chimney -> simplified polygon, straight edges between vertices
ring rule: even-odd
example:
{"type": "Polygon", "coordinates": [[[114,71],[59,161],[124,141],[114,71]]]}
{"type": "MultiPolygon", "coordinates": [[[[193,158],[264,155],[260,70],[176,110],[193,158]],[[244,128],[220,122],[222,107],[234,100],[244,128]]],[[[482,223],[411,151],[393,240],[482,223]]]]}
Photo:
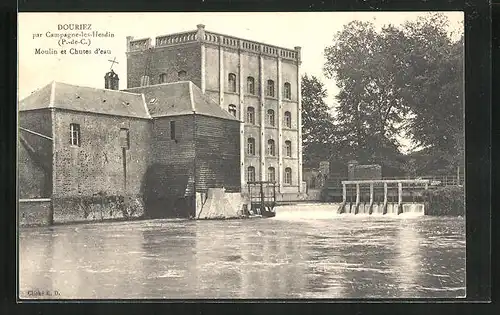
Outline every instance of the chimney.
{"type": "Polygon", "coordinates": [[[197,39],[198,41],[202,41],[204,40],[205,32],[205,25],[201,24],[198,24],[197,27],[197,39]]]}
{"type": "Polygon", "coordinates": [[[119,78],[117,74],[112,70],[108,71],[110,72],[107,72],[104,78],[105,78],[105,89],[118,90],[119,90],[119,78]]]}

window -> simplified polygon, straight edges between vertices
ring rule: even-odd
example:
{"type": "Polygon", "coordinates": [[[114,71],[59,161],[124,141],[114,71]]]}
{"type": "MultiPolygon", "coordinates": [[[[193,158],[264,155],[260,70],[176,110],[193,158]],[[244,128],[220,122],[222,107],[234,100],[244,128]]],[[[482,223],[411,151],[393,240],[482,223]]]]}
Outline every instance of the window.
{"type": "Polygon", "coordinates": [[[178,72],[178,80],[180,81],[185,80],[187,75],[186,71],[182,70],[178,72]]]}
{"type": "Polygon", "coordinates": [[[274,85],[274,81],[272,80],[267,80],[266,96],[274,97],[275,96],[274,85]]]}
{"type": "Polygon", "coordinates": [[[255,93],[255,82],[254,78],[249,76],[248,78],[247,76],[247,93],[250,94],[254,95],[255,93]]]}
{"type": "Polygon", "coordinates": [[[292,172],[291,168],[285,168],[285,172],[284,181],[285,184],[291,184],[292,182],[292,172]]]}
{"type": "Polygon", "coordinates": [[[247,107],[247,123],[254,124],[255,124],[255,109],[252,107],[247,107]]]}
{"type": "Polygon", "coordinates": [[[316,188],[316,179],[313,175],[310,179],[310,188],[316,188]]]}
{"type": "Polygon", "coordinates": [[[275,156],[275,144],[274,140],[270,139],[269,141],[268,139],[268,148],[267,146],[268,155],[273,156],[275,156]]]}
{"type": "Polygon", "coordinates": [[[130,147],[129,134],[129,130],[125,128],[121,128],[120,131],[120,145],[122,148],[129,149],[130,147]]]}
{"type": "Polygon", "coordinates": [[[275,181],[275,168],[273,167],[269,167],[268,170],[268,181],[273,182],[275,181]]]}
{"type": "Polygon", "coordinates": [[[176,138],[176,134],[175,121],[170,121],[170,139],[175,140],[176,138]]]}
{"type": "Polygon", "coordinates": [[[284,117],[285,127],[290,128],[291,128],[291,113],[288,111],[287,111],[284,113],[284,117]]]}
{"type": "Polygon", "coordinates": [[[284,82],[283,98],[285,99],[289,99],[287,100],[291,99],[291,87],[290,83],[286,82],[285,84],[284,82]]]}
{"type": "Polygon", "coordinates": [[[231,92],[236,92],[236,75],[233,73],[229,73],[228,78],[228,91],[231,92]]]}
{"type": "Polygon", "coordinates": [[[80,146],[80,125],[78,124],[73,123],[71,124],[70,125],[70,144],[74,146],[80,146]]]}
{"type": "Polygon", "coordinates": [[[247,143],[247,154],[250,155],[255,155],[255,139],[253,138],[248,138],[247,143]]]}
{"type": "Polygon", "coordinates": [[[254,182],[255,180],[255,168],[253,166],[249,166],[247,169],[247,181],[250,182],[254,182]]]}
{"type": "Polygon", "coordinates": [[[270,109],[267,111],[268,123],[271,126],[275,126],[275,117],[274,110],[270,109]]]}
{"type": "Polygon", "coordinates": [[[291,141],[287,141],[289,140],[285,141],[285,153],[287,157],[291,157],[292,155],[292,146],[291,141]]]}
{"type": "Polygon", "coordinates": [[[159,83],[166,83],[167,81],[167,75],[166,73],[162,73],[161,75],[160,73],[159,79],[159,83]]]}
{"type": "Polygon", "coordinates": [[[232,104],[230,104],[228,108],[229,113],[236,117],[236,105],[232,104]]]}

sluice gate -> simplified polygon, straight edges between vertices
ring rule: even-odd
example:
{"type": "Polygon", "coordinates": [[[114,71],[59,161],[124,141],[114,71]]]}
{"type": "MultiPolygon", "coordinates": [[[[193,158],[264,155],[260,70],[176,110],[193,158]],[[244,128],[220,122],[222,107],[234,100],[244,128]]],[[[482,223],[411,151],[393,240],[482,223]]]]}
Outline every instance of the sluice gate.
{"type": "Polygon", "coordinates": [[[425,214],[425,196],[424,192],[429,188],[430,181],[421,179],[409,180],[410,179],[402,180],[362,180],[342,181],[342,202],[338,209],[338,213],[361,214],[391,214],[398,215],[404,213],[425,214]]]}

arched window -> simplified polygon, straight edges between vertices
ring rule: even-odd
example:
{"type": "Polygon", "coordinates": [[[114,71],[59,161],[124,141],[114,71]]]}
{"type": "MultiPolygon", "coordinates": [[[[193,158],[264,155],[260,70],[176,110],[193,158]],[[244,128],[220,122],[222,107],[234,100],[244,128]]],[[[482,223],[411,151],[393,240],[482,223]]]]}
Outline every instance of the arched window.
{"type": "Polygon", "coordinates": [[[275,168],[273,167],[269,167],[268,170],[268,181],[273,182],[275,181],[275,168]]]}
{"type": "Polygon", "coordinates": [[[255,168],[253,166],[249,166],[247,169],[247,181],[250,182],[254,182],[255,180],[255,168]]]}
{"type": "Polygon", "coordinates": [[[291,157],[292,155],[292,146],[291,141],[287,140],[286,142],[285,140],[285,153],[287,157],[291,157]]]}
{"type": "Polygon", "coordinates": [[[270,139],[268,140],[268,144],[267,151],[268,155],[273,156],[275,156],[275,144],[274,140],[270,139]]]}
{"type": "Polygon", "coordinates": [[[248,138],[247,143],[247,154],[250,155],[255,155],[255,139],[253,138],[248,138]]]}
{"type": "Polygon", "coordinates": [[[186,71],[182,70],[178,72],[178,80],[181,81],[186,79],[186,75],[187,75],[186,71]]]}
{"type": "Polygon", "coordinates": [[[166,83],[167,81],[167,75],[166,73],[162,73],[161,75],[160,73],[159,79],[159,83],[166,83]]]}
{"type": "Polygon", "coordinates": [[[236,75],[233,73],[229,73],[228,78],[228,91],[231,92],[236,92],[236,75]]]}
{"type": "Polygon", "coordinates": [[[268,123],[271,126],[275,126],[275,117],[274,110],[270,109],[267,111],[268,123]]]}
{"type": "Polygon", "coordinates": [[[287,110],[284,114],[284,119],[285,127],[290,128],[291,128],[291,113],[288,111],[287,110]]]}
{"type": "Polygon", "coordinates": [[[274,81],[272,80],[267,80],[266,92],[266,96],[274,97],[275,95],[274,81]]]}
{"type": "Polygon", "coordinates": [[[286,82],[285,84],[284,82],[283,98],[285,99],[289,99],[287,100],[291,99],[291,87],[290,83],[286,82]]]}
{"type": "Polygon", "coordinates": [[[292,182],[292,172],[291,168],[287,167],[286,169],[285,167],[285,171],[284,182],[286,184],[291,184],[292,182]]]}
{"type": "Polygon", "coordinates": [[[247,76],[247,93],[250,94],[254,95],[255,93],[255,81],[253,77],[249,76],[248,78],[247,76]]]}
{"type": "Polygon", "coordinates": [[[232,104],[231,103],[228,107],[228,109],[229,113],[236,117],[236,105],[232,104]]]}
{"type": "Polygon", "coordinates": [[[255,109],[252,107],[247,107],[247,123],[254,124],[255,124],[255,109]]]}

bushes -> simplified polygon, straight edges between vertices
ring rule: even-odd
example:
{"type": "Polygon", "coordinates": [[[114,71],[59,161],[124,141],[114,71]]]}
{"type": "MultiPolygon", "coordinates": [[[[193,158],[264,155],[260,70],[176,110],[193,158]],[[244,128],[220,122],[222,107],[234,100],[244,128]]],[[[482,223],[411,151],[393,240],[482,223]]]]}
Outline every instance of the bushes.
{"type": "Polygon", "coordinates": [[[465,194],[464,187],[456,186],[446,186],[448,187],[443,187],[426,191],[424,195],[426,202],[426,214],[430,215],[451,216],[463,216],[465,213],[465,194]]]}

